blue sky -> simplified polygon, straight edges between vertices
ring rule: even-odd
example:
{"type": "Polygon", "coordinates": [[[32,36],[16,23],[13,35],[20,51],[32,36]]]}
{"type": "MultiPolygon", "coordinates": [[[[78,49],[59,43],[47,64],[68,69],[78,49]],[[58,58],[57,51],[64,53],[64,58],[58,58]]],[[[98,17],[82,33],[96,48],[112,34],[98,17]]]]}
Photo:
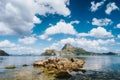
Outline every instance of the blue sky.
{"type": "Polygon", "coordinates": [[[83,48],[88,51],[101,52],[110,52],[108,51],[116,52],[120,53],[120,1],[118,0],[91,0],[87,1],[83,0],[18,0],[1,0],[0,3],[0,49],[2,49],[11,54],[39,54],[45,50],[46,49],[55,49],[60,50],[65,43],[69,43],[76,47],[80,47],[83,48]]]}

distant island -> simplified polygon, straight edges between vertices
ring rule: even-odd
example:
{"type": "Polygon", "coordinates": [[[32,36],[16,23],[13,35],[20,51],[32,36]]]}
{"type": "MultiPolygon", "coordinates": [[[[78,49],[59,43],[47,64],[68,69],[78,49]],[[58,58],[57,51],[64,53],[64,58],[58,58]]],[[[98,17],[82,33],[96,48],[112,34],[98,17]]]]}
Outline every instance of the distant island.
{"type": "Polygon", "coordinates": [[[10,55],[3,50],[0,50],[0,56],[8,56],[10,55]]]}
{"type": "Polygon", "coordinates": [[[46,51],[42,53],[41,56],[49,56],[62,55],[117,55],[117,53],[111,52],[105,53],[101,53],[91,52],[87,51],[82,48],[77,47],[73,47],[71,44],[67,43],[67,45],[66,43],[60,51],[58,51],[54,49],[50,49],[44,50],[46,51]]]}

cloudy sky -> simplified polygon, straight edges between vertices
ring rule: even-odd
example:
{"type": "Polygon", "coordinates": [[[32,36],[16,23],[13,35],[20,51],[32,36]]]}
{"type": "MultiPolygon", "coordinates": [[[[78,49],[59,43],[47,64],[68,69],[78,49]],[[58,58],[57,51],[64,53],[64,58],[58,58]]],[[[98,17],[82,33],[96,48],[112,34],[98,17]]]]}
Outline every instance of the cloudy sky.
{"type": "Polygon", "coordinates": [[[111,51],[116,52],[120,52],[120,0],[91,0],[87,1],[83,0],[0,0],[0,49],[2,49],[11,54],[39,54],[44,51],[42,50],[49,49],[55,49],[60,50],[65,43],[69,43],[76,47],[80,47],[83,48],[88,51],[101,52],[107,52],[111,51]]]}

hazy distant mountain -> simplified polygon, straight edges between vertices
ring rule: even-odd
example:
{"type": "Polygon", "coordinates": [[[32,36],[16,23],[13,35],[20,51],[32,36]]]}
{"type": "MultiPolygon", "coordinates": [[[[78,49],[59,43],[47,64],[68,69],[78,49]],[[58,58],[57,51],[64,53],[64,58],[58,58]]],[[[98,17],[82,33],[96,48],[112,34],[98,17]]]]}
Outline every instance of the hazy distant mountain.
{"type": "Polygon", "coordinates": [[[105,55],[118,55],[118,54],[113,52],[110,52],[106,53],[102,53],[105,55]]]}
{"type": "Polygon", "coordinates": [[[0,56],[8,56],[10,55],[5,52],[6,51],[1,50],[0,51],[0,56]]]}

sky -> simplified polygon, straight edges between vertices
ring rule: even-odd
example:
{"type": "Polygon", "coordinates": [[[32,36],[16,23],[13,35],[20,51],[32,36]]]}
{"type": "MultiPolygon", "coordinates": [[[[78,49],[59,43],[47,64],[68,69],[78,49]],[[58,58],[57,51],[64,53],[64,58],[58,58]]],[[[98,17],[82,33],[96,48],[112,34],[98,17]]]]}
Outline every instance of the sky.
{"type": "Polygon", "coordinates": [[[82,0],[0,0],[0,49],[4,50],[10,54],[39,54],[45,50],[48,49],[54,49],[59,50],[65,45],[63,44],[69,43],[76,47],[80,47],[88,51],[101,53],[104,52],[115,52],[120,53],[120,0],[88,0],[90,1],[82,0]]]}

